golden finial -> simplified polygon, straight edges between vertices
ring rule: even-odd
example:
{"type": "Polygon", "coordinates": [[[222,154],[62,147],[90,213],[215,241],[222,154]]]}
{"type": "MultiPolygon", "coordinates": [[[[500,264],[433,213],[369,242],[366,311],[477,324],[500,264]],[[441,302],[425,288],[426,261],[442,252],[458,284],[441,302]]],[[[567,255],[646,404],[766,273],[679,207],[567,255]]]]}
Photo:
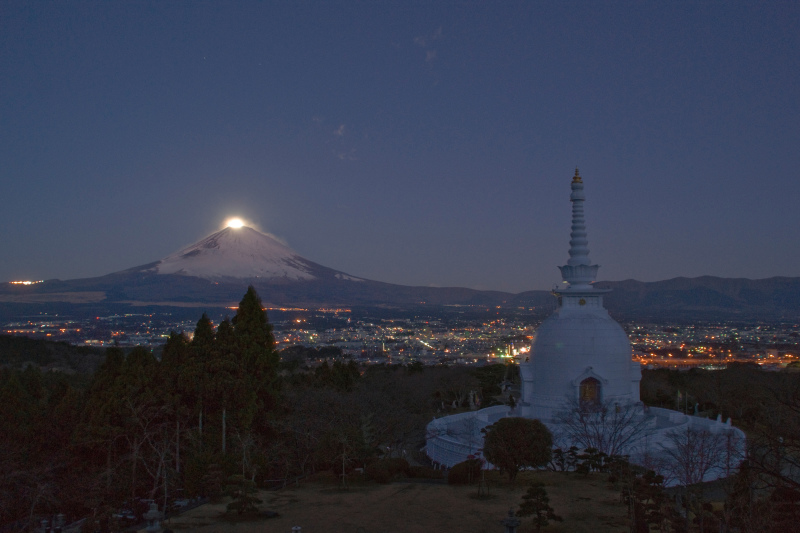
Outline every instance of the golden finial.
{"type": "Polygon", "coordinates": [[[576,166],[575,173],[575,174],[572,181],[574,182],[572,183],[582,183],[582,180],[579,174],[579,171],[577,167],[576,166]]]}

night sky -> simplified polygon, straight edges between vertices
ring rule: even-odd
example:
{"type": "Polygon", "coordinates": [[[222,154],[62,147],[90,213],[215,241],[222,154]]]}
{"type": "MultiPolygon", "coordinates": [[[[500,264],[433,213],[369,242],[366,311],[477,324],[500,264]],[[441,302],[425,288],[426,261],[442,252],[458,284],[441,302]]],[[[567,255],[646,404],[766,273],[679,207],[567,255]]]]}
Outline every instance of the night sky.
{"type": "Polygon", "coordinates": [[[570,218],[569,185],[576,165],[584,178],[590,253],[602,280],[654,280],[705,275],[757,278],[800,275],[800,2],[237,2],[2,2],[0,10],[0,281],[98,276],[155,261],[219,229],[234,214],[279,237],[306,258],[349,274],[397,284],[471,287],[512,291],[549,288],[561,280],[556,266],[567,263],[570,218]]]}

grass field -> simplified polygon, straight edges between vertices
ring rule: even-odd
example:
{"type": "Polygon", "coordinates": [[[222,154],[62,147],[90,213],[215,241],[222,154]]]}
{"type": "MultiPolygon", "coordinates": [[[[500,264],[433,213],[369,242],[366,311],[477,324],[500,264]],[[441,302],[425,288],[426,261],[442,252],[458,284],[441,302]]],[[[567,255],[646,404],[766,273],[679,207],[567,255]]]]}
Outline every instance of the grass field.
{"type": "MultiPolygon", "coordinates": [[[[542,530],[548,532],[595,533],[628,532],[626,509],[620,501],[619,492],[611,488],[602,474],[585,477],[572,473],[535,472],[521,474],[513,485],[493,472],[487,475],[490,493],[488,498],[479,498],[477,486],[453,486],[438,484],[397,482],[386,485],[354,483],[346,490],[339,489],[333,482],[310,482],[277,491],[261,492],[260,497],[264,502],[259,508],[280,513],[278,518],[244,521],[229,521],[224,518],[225,503],[204,505],[173,520],[166,526],[177,532],[192,531],[207,533],[237,532],[244,533],[268,532],[290,533],[293,526],[302,526],[302,533],[450,533],[501,533],[505,530],[501,523],[511,506],[516,510],[529,483],[534,480],[545,483],[550,499],[550,504],[565,521],[552,523],[542,530]]],[[[530,518],[523,518],[519,533],[535,531],[530,518]]]]}

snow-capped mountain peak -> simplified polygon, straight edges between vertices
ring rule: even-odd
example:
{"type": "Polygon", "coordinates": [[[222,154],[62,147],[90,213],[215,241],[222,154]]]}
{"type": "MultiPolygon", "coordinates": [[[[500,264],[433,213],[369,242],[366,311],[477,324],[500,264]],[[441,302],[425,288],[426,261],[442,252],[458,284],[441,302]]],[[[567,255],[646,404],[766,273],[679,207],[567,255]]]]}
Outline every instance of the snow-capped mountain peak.
{"type": "Polygon", "coordinates": [[[296,281],[317,279],[313,272],[319,266],[305,259],[274,237],[246,226],[239,228],[227,227],[159,261],[152,269],[159,274],[177,274],[211,279],[228,278],[243,278],[282,279],[296,281]]]}

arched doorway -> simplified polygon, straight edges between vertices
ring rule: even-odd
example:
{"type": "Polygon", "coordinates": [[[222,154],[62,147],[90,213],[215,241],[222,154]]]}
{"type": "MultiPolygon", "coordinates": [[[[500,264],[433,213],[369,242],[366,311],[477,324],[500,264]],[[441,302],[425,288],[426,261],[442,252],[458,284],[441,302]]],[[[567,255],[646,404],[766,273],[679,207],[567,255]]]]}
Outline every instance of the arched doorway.
{"type": "Polygon", "coordinates": [[[580,382],[580,386],[579,397],[581,406],[589,407],[599,404],[601,400],[601,385],[600,381],[593,377],[589,377],[580,382]]]}

